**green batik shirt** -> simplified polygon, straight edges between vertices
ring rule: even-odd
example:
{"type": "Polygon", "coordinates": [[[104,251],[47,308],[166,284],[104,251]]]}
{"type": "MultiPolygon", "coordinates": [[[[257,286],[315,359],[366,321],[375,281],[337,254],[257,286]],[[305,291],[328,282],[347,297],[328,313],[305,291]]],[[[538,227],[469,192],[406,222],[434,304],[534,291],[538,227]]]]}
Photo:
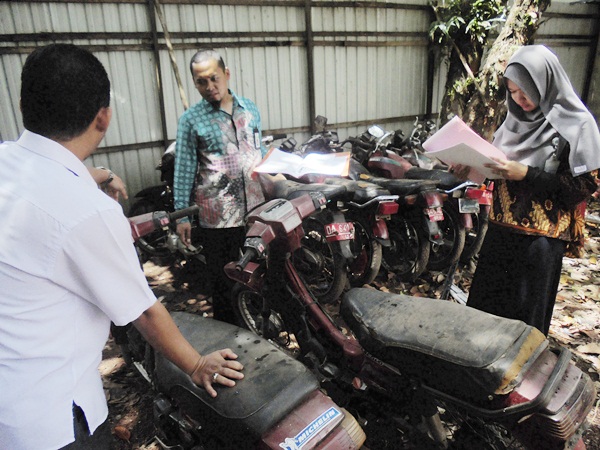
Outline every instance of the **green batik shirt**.
{"type": "Polygon", "coordinates": [[[226,228],[244,226],[244,214],[265,200],[259,183],[251,178],[255,166],[260,162],[266,151],[261,142],[261,121],[258,109],[252,101],[243,97],[238,97],[232,92],[233,97],[233,111],[231,115],[220,109],[216,109],[204,99],[185,111],[179,119],[176,144],[174,184],[174,198],[176,210],[190,206],[194,202],[200,206],[199,218],[201,227],[212,228],[226,228]]]}

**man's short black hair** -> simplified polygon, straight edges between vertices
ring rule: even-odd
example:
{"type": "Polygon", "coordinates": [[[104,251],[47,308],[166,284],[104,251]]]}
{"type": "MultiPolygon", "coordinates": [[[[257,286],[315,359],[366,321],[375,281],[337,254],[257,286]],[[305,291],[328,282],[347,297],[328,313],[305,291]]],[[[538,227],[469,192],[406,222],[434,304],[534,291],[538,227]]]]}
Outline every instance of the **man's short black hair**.
{"type": "Polygon", "coordinates": [[[21,109],[25,129],[49,138],[60,140],[69,140],[82,134],[88,127],[101,108],[110,106],[110,80],[101,62],[87,50],[70,44],[52,44],[37,49],[28,56],[24,65],[21,76],[21,109]]]}
{"type": "Polygon", "coordinates": [[[216,50],[209,48],[204,48],[197,51],[194,55],[190,61],[190,69],[192,76],[194,75],[193,70],[193,64],[202,62],[213,59],[217,61],[220,68],[224,71],[226,70],[226,65],[222,56],[216,50]]]}

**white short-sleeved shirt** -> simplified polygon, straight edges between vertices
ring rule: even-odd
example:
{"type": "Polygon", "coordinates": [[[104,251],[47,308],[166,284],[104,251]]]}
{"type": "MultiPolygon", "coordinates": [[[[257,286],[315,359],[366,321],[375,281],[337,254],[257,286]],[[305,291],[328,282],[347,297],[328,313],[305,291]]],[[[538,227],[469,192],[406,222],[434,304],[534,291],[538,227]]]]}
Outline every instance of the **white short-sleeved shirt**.
{"type": "Polygon", "coordinates": [[[119,204],[100,191],[82,162],[62,145],[26,130],[18,141],[0,144],[0,449],[57,449],[74,441],[72,414],[73,401],[83,409],[92,432],[106,419],[108,410],[98,369],[111,320],[121,326],[135,319],[156,301],[139,266],[132,242],[130,227],[119,204]]]}

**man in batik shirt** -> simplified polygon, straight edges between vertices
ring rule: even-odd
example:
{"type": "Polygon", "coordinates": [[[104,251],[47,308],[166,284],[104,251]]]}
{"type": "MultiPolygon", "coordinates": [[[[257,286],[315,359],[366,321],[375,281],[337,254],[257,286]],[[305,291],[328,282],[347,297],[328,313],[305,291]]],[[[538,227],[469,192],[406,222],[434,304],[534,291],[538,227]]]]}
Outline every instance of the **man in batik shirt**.
{"type": "MultiPolygon", "coordinates": [[[[224,273],[223,267],[228,262],[237,259],[245,236],[244,217],[247,212],[264,201],[260,184],[252,178],[253,169],[261,160],[266,151],[261,143],[261,122],[258,108],[250,99],[236,96],[228,87],[230,72],[219,53],[210,49],[197,51],[189,64],[194,83],[203,99],[183,113],[179,120],[177,136],[174,187],[175,209],[182,209],[195,203],[199,205],[200,241],[203,245],[207,263],[207,276],[213,300],[214,318],[230,322],[234,321],[229,298],[231,283],[224,273]]],[[[191,245],[191,225],[188,219],[182,219],[177,226],[178,235],[186,245],[191,245]]]]}

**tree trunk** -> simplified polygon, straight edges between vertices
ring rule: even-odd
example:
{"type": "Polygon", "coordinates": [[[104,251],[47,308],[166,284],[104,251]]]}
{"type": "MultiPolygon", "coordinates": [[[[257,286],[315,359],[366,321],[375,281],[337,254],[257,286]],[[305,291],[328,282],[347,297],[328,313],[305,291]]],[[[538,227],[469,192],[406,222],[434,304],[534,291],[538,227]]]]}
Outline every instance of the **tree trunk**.
{"type": "Polygon", "coordinates": [[[466,102],[466,107],[462,119],[485,138],[491,141],[493,134],[505,117],[505,90],[503,85],[502,78],[508,60],[519,47],[530,42],[531,38],[540,26],[542,14],[550,4],[550,0],[516,0],[511,8],[505,24],[490,50],[479,74],[480,84],[480,91],[475,90],[471,96],[466,102]]]}
{"type": "Polygon", "coordinates": [[[488,53],[481,70],[478,65],[481,60],[482,49],[470,42],[457,43],[451,54],[446,93],[442,102],[440,114],[441,124],[447,122],[451,113],[458,115],[477,132],[489,141],[505,116],[505,91],[502,81],[502,76],[507,63],[514,52],[521,46],[527,44],[540,26],[542,14],[550,4],[550,0],[515,0],[509,11],[507,19],[500,33],[488,53]],[[464,54],[469,66],[477,78],[476,83],[470,82],[465,72],[463,63],[458,58],[457,48],[464,54]],[[456,91],[455,87],[457,83],[466,88],[456,91]]]}
{"type": "Polygon", "coordinates": [[[468,40],[463,42],[455,42],[456,47],[451,50],[449,58],[449,65],[445,89],[446,95],[443,97],[440,111],[440,115],[442,124],[448,121],[455,115],[462,117],[466,107],[466,103],[473,93],[475,88],[473,83],[469,83],[470,77],[466,72],[464,62],[466,62],[474,75],[479,71],[483,55],[483,45],[468,40]],[[462,60],[460,55],[464,55],[465,61],[462,60]]]}

